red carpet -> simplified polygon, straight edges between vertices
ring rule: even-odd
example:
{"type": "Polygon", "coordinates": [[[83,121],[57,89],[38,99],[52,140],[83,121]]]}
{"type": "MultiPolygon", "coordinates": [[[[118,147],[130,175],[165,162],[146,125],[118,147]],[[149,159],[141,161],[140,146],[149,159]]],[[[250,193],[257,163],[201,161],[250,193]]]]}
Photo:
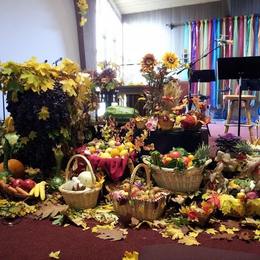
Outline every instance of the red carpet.
{"type": "MultiPolygon", "coordinates": [[[[142,249],[147,253],[148,245],[176,245],[178,243],[169,239],[162,238],[160,234],[150,229],[130,230],[126,240],[114,242],[103,240],[98,238],[89,230],[84,231],[80,228],[73,226],[65,227],[67,228],[52,225],[50,221],[37,221],[25,218],[19,224],[12,226],[1,225],[0,238],[0,260],[43,260],[48,259],[49,252],[54,251],[61,250],[61,255],[60,259],[77,260],[83,259],[86,260],[120,260],[126,250],[131,251],[135,250],[142,253],[142,249]]],[[[208,235],[200,235],[198,239],[202,245],[201,250],[205,247],[209,248],[226,249],[235,256],[238,253],[234,251],[241,251],[259,255],[260,260],[260,243],[254,242],[247,243],[236,239],[230,242],[210,239],[208,235]]],[[[194,248],[185,246],[177,245],[183,247],[183,251],[173,254],[168,250],[164,252],[164,256],[171,254],[168,259],[182,259],[189,254],[190,259],[198,259],[192,250],[186,248],[194,248]]],[[[205,259],[211,259],[210,254],[205,259]]],[[[140,259],[143,258],[141,253],[140,259]]]]}

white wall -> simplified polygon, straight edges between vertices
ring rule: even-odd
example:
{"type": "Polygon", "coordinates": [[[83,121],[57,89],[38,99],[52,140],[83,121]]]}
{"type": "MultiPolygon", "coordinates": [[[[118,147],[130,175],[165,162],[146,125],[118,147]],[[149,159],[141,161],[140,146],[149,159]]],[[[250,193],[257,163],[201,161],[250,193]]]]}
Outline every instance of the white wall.
{"type": "Polygon", "coordinates": [[[50,64],[51,63],[61,57],[67,57],[79,63],[79,57],[77,31],[73,0],[0,0],[0,61],[2,62],[10,60],[21,62],[33,56],[37,57],[41,62],[47,59],[50,64]]]}

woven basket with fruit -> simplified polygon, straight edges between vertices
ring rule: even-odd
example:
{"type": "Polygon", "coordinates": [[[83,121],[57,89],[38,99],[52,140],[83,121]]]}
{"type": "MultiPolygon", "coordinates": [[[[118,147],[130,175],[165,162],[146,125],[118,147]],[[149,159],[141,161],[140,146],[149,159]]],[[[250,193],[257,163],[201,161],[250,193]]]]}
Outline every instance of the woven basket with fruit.
{"type": "Polygon", "coordinates": [[[74,155],[69,159],[65,172],[65,176],[66,182],[59,187],[59,192],[60,191],[65,201],[69,206],[73,208],[80,209],[92,208],[96,206],[99,194],[103,184],[103,180],[97,181],[91,165],[89,161],[84,156],[80,155],[74,155]],[[75,176],[70,179],[73,169],[72,162],[75,160],[79,159],[79,158],[85,161],[86,165],[85,171],[82,171],[76,178],[75,176]]]}
{"type": "Polygon", "coordinates": [[[130,181],[123,183],[121,189],[113,191],[110,195],[112,199],[115,212],[121,217],[128,219],[132,217],[136,218],[140,220],[154,220],[160,218],[164,211],[166,204],[167,197],[170,192],[164,189],[157,187],[152,187],[150,176],[150,170],[148,166],[144,164],[138,164],[134,169],[132,173],[130,181]],[[145,169],[146,176],[146,185],[139,181],[136,181],[136,173],[141,168],[145,169]]]}
{"type": "Polygon", "coordinates": [[[86,145],[88,146],[83,146],[76,149],[76,152],[81,154],[87,157],[91,164],[94,169],[100,168],[105,171],[109,178],[113,181],[118,181],[123,175],[126,168],[128,164],[129,159],[133,158],[135,154],[135,148],[134,144],[130,142],[122,143],[117,142],[113,140],[106,142],[102,140],[94,140],[86,145]]]}
{"type": "Polygon", "coordinates": [[[144,158],[144,162],[150,166],[152,170],[152,175],[154,179],[158,186],[168,189],[174,192],[193,192],[198,190],[202,181],[203,177],[202,173],[205,166],[211,162],[209,158],[209,147],[202,145],[193,156],[182,148],[176,148],[167,154],[162,155],[157,151],[152,151],[150,158],[144,158]]]}

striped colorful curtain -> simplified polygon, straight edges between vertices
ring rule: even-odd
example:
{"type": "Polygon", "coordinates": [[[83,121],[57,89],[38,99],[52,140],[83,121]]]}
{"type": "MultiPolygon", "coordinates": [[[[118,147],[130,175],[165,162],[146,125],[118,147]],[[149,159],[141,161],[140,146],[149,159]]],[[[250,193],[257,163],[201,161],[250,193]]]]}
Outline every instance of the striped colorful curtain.
{"type": "MultiPolygon", "coordinates": [[[[240,16],[220,18],[209,20],[205,20],[195,21],[188,23],[184,26],[184,42],[185,48],[189,49],[191,60],[192,63],[201,57],[214,48],[216,50],[205,57],[199,62],[192,68],[197,70],[206,69],[216,69],[217,63],[217,59],[221,57],[233,57],[256,56],[260,56],[260,19],[258,15],[251,15],[249,16],[240,16]],[[217,39],[221,39],[221,37],[226,40],[233,40],[233,45],[223,45],[217,48],[218,44],[217,39]]],[[[220,82],[218,81],[210,83],[199,84],[199,89],[197,84],[193,84],[193,91],[196,95],[198,91],[202,94],[210,97],[210,104],[214,107],[216,107],[222,103],[222,94],[221,90],[228,88],[231,88],[231,92],[235,94],[236,82],[234,81],[225,80],[220,82]]]]}

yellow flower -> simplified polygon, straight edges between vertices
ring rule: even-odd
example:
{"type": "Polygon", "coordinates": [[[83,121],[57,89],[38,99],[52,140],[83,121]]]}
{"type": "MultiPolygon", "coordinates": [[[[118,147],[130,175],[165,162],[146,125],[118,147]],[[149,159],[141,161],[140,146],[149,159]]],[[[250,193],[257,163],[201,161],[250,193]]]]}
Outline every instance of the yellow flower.
{"type": "Polygon", "coordinates": [[[163,64],[167,69],[176,69],[179,65],[179,60],[176,54],[172,52],[166,52],[163,56],[162,58],[163,64]]]}
{"type": "Polygon", "coordinates": [[[41,120],[47,120],[50,116],[48,109],[48,107],[44,106],[43,106],[38,114],[38,119],[41,120]]]}

